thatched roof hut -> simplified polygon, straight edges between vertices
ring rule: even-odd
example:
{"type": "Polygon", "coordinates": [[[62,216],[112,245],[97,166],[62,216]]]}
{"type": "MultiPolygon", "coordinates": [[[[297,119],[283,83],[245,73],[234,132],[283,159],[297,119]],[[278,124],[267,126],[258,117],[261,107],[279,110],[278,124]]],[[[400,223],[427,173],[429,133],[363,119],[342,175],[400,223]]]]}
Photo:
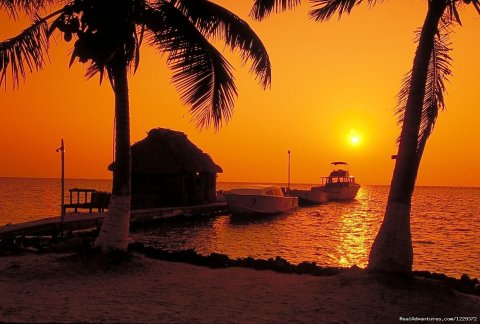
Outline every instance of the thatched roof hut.
{"type": "Polygon", "coordinates": [[[177,174],[188,173],[195,174],[196,172],[215,173],[222,173],[221,167],[214,163],[210,156],[205,153],[191,142],[184,133],[162,128],[157,128],[149,131],[146,138],[132,145],[131,149],[132,159],[132,173],[149,174],[177,174]]]}
{"type": "Polygon", "coordinates": [[[131,149],[132,167],[132,208],[145,208],[194,205],[216,201],[216,174],[222,172],[221,167],[214,163],[210,156],[189,141],[185,133],[161,128],[157,128],[149,131],[146,138],[132,145],[131,149]]]}

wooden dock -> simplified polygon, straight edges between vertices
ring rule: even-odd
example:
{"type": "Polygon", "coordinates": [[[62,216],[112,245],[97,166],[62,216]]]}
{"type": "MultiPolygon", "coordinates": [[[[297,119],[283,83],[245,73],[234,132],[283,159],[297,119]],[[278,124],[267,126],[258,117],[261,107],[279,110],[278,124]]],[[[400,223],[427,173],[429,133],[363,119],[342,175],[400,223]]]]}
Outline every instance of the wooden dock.
{"type": "MultiPolygon", "coordinates": [[[[228,206],[226,202],[216,202],[206,204],[191,206],[148,209],[136,210],[131,210],[131,225],[146,225],[163,220],[183,218],[194,218],[227,214],[228,212],[228,206]]],[[[60,216],[55,217],[50,217],[28,222],[16,224],[10,224],[0,227],[0,240],[20,236],[53,235],[60,232],[60,216]]],[[[101,226],[107,212],[90,212],[86,213],[66,213],[64,218],[63,231],[66,232],[89,229],[101,226]]]]}
{"type": "Polygon", "coordinates": [[[110,197],[110,193],[97,191],[96,189],[84,189],[74,188],[69,190],[69,203],[63,206],[65,212],[69,209],[74,209],[74,213],[78,213],[78,209],[88,209],[91,214],[93,209],[97,209],[99,212],[103,212],[106,208],[107,210],[110,197]]]}

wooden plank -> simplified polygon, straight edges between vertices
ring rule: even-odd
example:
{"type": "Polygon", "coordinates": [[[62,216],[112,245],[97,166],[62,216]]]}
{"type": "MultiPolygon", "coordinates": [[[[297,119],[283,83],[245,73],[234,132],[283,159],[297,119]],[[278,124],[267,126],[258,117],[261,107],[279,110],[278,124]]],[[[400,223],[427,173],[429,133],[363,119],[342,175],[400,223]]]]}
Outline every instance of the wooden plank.
{"type": "MultiPolygon", "coordinates": [[[[52,233],[59,232],[60,226],[60,216],[55,217],[50,217],[28,222],[16,224],[10,224],[0,227],[0,239],[22,235],[36,235],[47,234],[51,235],[52,233]]],[[[105,213],[105,212],[101,213],[89,213],[79,214],[69,213],[65,215],[64,224],[64,231],[71,231],[91,228],[102,223],[105,213]]]]}
{"type": "MultiPolygon", "coordinates": [[[[144,224],[164,219],[168,219],[180,217],[199,217],[203,216],[224,214],[228,212],[228,206],[226,202],[215,202],[201,205],[182,207],[174,207],[150,209],[136,210],[131,210],[131,224],[139,223],[144,224]]],[[[50,235],[59,231],[60,227],[60,216],[55,217],[50,217],[28,222],[16,224],[10,224],[0,227],[0,239],[25,235],[39,235],[43,234],[50,235]]],[[[64,221],[64,231],[72,231],[93,228],[102,224],[106,212],[94,212],[90,213],[66,213],[64,221]]]]}

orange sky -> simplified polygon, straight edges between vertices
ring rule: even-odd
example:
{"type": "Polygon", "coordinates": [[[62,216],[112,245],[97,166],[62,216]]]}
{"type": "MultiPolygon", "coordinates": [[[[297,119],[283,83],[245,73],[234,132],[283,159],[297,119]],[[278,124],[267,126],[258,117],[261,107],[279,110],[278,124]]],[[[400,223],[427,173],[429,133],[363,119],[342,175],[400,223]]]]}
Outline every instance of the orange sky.
{"type": "MultiPolygon", "coordinates": [[[[308,2],[293,12],[275,15],[259,23],[247,17],[252,1],[216,1],[247,20],[263,41],[269,52],[273,68],[272,90],[263,91],[236,56],[225,53],[236,68],[236,81],[239,93],[232,120],[217,133],[212,130],[198,131],[170,81],[171,74],[165,64],[165,58],[158,55],[156,50],[144,45],[139,70],[130,80],[131,128],[132,143],[145,137],[148,130],[155,127],[165,127],[185,132],[194,143],[212,156],[225,172],[219,176],[219,181],[287,182],[288,149],[292,152],[292,182],[315,183],[330,171],[329,163],[334,160],[346,160],[360,184],[389,184],[394,164],[390,156],[396,152],[396,141],[399,131],[393,112],[402,77],[411,67],[415,48],[413,42],[414,30],[422,24],[426,9],[425,1],[390,1],[370,9],[366,6],[356,7],[351,15],[323,23],[316,23],[307,19],[308,2]],[[361,138],[358,146],[349,145],[348,136],[353,128],[361,138]]],[[[41,177],[59,177],[60,157],[55,151],[63,137],[66,143],[66,176],[72,178],[111,178],[106,166],[112,161],[113,94],[108,81],[99,87],[98,78],[85,80],[83,65],[77,64],[69,69],[70,46],[60,37],[51,45],[50,62],[43,71],[31,74],[18,90],[0,90],[0,145],[1,149],[0,176],[41,177]]],[[[480,172],[476,163],[480,158],[478,147],[478,122],[480,115],[477,85],[480,68],[478,59],[480,20],[473,7],[461,11],[463,27],[457,27],[453,36],[453,76],[448,84],[447,111],[440,114],[435,130],[427,145],[418,179],[418,185],[480,186],[480,172]]],[[[0,16],[0,39],[11,37],[26,25],[11,23],[3,12],[0,16]]]]}

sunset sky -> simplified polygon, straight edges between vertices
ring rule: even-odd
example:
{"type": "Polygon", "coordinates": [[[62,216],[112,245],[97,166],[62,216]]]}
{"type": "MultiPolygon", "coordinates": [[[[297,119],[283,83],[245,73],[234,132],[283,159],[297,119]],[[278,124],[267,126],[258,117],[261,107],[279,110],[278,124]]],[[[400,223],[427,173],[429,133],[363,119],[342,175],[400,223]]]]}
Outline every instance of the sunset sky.
{"type": "MultiPolygon", "coordinates": [[[[293,183],[317,183],[320,176],[329,174],[331,161],[342,160],[349,162],[351,172],[360,184],[389,184],[395,162],[389,157],[396,152],[396,142],[399,132],[394,113],[397,95],[404,74],[410,70],[415,50],[414,31],[422,25],[426,10],[426,1],[413,0],[389,1],[370,8],[366,5],[355,7],[351,15],[319,24],[308,19],[308,1],[292,12],[274,15],[261,22],[252,21],[248,16],[253,1],[215,0],[249,22],[266,46],[273,66],[272,88],[264,92],[248,71],[248,66],[242,67],[238,55],[224,52],[236,69],[236,82],[239,94],[232,120],[217,132],[196,129],[186,106],[182,104],[170,80],[172,76],[165,63],[166,58],[159,55],[156,50],[144,43],[139,70],[130,79],[131,135],[132,143],[143,139],[150,128],[161,127],[181,131],[187,134],[190,140],[211,156],[224,169],[218,181],[287,182],[287,150],[291,150],[291,174],[293,183]]],[[[60,34],[51,42],[50,61],[42,71],[30,74],[17,90],[12,90],[10,84],[0,90],[0,176],[27,177],[58,177],[60,173],[60,156],[55,151],[64,137],[66,145],[66,176],[70,178],[111,178],[107,165],[112,162],[113,93],[108,81],[99,86],[98,77],[88,80],[84,79],[85,67],[78,63],[68,69],[72,43],[65,43],[60,34]]],[[[461,11],[463,27],[456,27],[452,36],[453,75],[447,85],[447,110],[440,114],[434,132],[427,145],[417,183],[423,185],[480,186],[479,122],[480,118],[478,82],[480,70],[479,53],[480,17],[470,5],[461,11]]],[[[30,24],[25,21],[12,23],[5,13],[0,13],[0,40],[11,37],[30,24]]]]}

